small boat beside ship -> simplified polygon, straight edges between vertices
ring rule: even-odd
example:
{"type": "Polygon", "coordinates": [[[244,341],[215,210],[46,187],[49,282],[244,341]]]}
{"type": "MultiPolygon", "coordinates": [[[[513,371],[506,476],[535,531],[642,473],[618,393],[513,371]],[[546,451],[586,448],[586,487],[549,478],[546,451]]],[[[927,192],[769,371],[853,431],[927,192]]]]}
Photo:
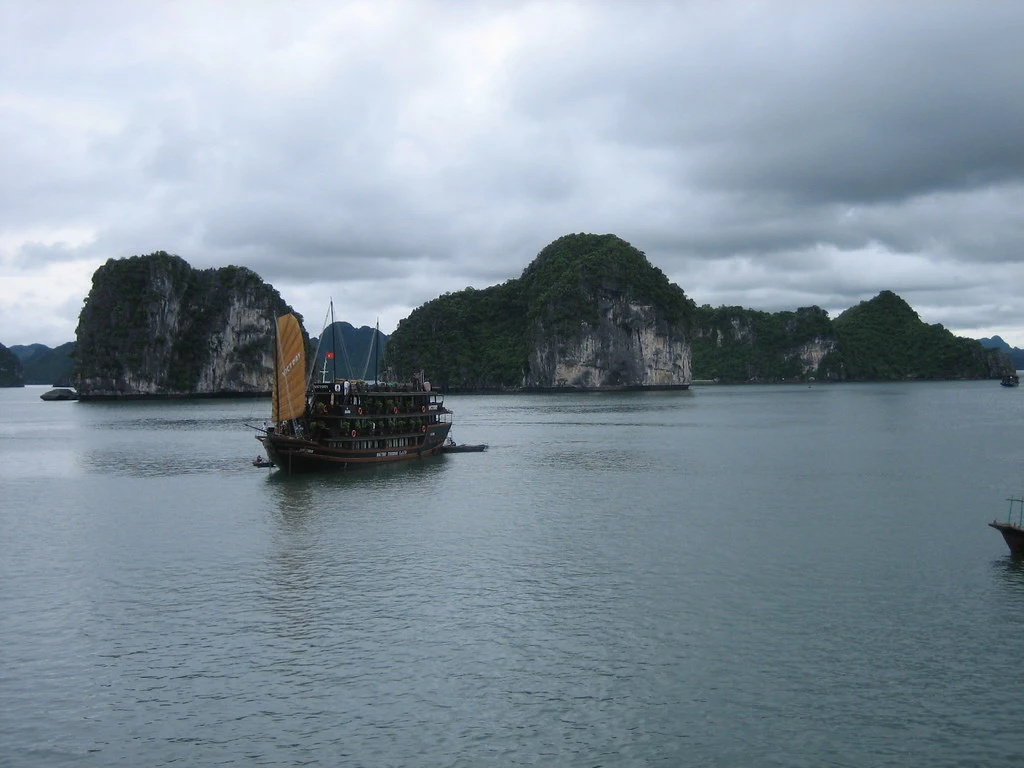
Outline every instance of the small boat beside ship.
{"type": "Polygon", "coordinates": [[[1005,387],[1015,387],[1019,386],[1019,375],[1016,373],[1008,373],[1003,376],[1001,381],[1001,385],[1005,387]]]}
{"type": "Polygon", "coordinates": [[[270,463],[289,473],[326,469],[338,469],[416,459],[441,453],[451,428],[452,412],[445,407],[443,395],[419,375],[406,382],[388,382],[339,379],[325,369],[316,381],[308,374],[302,330],[296,317],[289,313],[277,319],[271,424],[255,436],[263,445],[270,463]]]}
{"type": "Polygon", "coordinates": [[[457,443],[449,437],[441,448],[444,453],[455,453],[482,452],[487,450],[488,444],[463,444],[457,443]]]}
{"type": "Polygon", "coordinates": [[[995,520],[987,524],[1000,532],[1013,555],[1024,555],[1024,497],[1011,497],[1007,500],[1009,504],[1009,510],[1006,522],[995,520]]]}

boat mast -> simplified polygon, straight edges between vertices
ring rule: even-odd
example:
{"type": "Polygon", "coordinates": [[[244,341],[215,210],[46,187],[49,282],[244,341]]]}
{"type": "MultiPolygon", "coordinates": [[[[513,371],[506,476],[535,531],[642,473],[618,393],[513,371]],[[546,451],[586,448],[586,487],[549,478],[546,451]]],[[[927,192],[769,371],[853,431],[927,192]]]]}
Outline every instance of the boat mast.
{"type": "Polygon", "coordinates": [[[379,347],[379,318],[377,318],[373,343],[374,351],[374,383],[379,385],[378,369],[379,347]]]}
{"type": "Polygon", "coordinates": [[[274,420],[274,415],[280,415],[280,385],[279,362],[279,352],[278,348],[280,344],[278,329],[278,323],[275,317],[274,324],[274,378],[272,382],[272,393],[274,400],[272,404],[272,414],[271,419],[274,420]]]}
{"type": "MultiPolygon", "coordinates": [[[[336,354],[337,348],[335,336],[335,321],[333,305],[333,298],[331,298],[330,303],[331,331],[331,365],[332,381],[337,380],[336,369],[336,354]]],[[[326,372],[326,357],[325,359],[324,367],[326,372]]]]}

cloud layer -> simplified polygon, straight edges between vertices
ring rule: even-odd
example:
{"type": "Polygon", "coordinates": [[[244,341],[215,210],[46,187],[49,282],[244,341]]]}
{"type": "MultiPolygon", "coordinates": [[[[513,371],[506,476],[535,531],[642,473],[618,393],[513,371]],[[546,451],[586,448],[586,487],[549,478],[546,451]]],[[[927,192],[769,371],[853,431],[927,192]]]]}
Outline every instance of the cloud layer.
{"type": "Polygon", "coordinates": [[[999,335],[1024,348],[1024,89],[1024,4],[1004,2],[557,2],[41,3],[15,0],[0,7],[0,274],[0,343],[70,341],[91,274],[105,260],[166,249],[200,268],[237,264],[253,268],[301,312],[314,334],[332,296],[338,317],[390,331],[412,308],[446,291],[484,287],[516,276],[548,242],[569,232],[613,232],[642,250],[698,303],[739,305],[772,311],[816,304],[834,314],[887,288],[904,297],[925,319],[969,336],[999,335]]]}

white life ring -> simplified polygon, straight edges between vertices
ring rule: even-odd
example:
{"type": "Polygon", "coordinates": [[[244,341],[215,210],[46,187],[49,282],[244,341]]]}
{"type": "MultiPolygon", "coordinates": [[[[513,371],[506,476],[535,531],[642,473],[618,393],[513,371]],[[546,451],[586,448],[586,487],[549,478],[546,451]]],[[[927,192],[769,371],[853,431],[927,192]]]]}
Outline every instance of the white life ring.
{"type": "Polygon", "coordinates": [[[333,388],[334,392],[338,393],[342,391],[342,387],[340,383],[335,383],[333,388]]]}

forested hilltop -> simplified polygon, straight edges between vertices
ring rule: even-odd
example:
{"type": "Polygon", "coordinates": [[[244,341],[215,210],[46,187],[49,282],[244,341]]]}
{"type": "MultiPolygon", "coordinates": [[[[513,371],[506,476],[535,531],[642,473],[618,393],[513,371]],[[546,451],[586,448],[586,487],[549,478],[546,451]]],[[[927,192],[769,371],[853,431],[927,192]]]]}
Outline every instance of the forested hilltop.
{"type": "Polygon", "coordinates": [[[233,266],[197,271],[179,257],[162,251],[147,255],[109,260],[94,273],[92,288],[78,319],[76,357],[76,382],[82,399],[137,397],[187,397],[221,395],[262,394],[269,392],[274,360],[273,319],[292,310],[276,291],[248,268],[233,266]]]}
{"type": "Polygon", "coordinates": [[[688,385],[692,375],[687,334],[694,303],[639,251],[614,235],[573,234],[560,238],[544,248],[518,278],[480,291],[472,288],[444,295],[414,310],[389,338],[385,364],[398,378],[422,370],[444,388],[473,390],[567,387],[594,389],[618,387],[668,387],[688,385]]]}
{"type": "Polygon", "coordinates": [[[652,357],[674,353],[675,374],[686,368],[690,379],[725,382],[823,380],[836,381],[997,378],[1013,366],[1000,350],[986,350],[976,341],[956,336],[940,325],[925,324],[907,303],[888,290],[832,319],[818,306],[771,313],[737,307],[697,306],[637,249],[613,235],[574,234],[561,237],[541,251],[519,278],[482,290],[470,288],[429,301],[403,320],[389,340],[387,362],[396,375],[422,369],[442,386],[452,389],[514,389],[541,386],[579,386],[581,382],[545,375],[544,355],[576,355],[576,367],[562,365],[557,371],[576,370],[587,363],[604,378],[582,381],[597,387],[649,383],[628,375],[645,361],[622,365],[606,347],[614,343],[607,330],[609,317],[634,338],[642,327],[656,326],[665,342],[641,349],[647,364],[658,366],[652,357]],[[614,307],[650,312],[642,323],[624,318],[614,307]]]}
{"type": "Polygon", "coordinates": [[[849,378],[861,380],[983,378],[998,378],[1014,369],[1009,358],[1001,351],[985,349],[978,341],[956,336],[939,324],[926,325],[905,301],[890,291],[883,291],[877,297],[844,311],[834,321],[839,344],[837,358],[849,378]]]}
{"type": "Polygon", "coordinates": [[[695,378],[730,382],[803,380],[850,381],[871,381],[998,378],[1014,367],[1007,355],[999,350],[984,348],[978,341],[956,336],[939,324],[927,325],[904,300],[891,291],[882,291],[878,296],[850,308],[831,321],[825,311],[815,306],[771,314],[737,307],[699,307],[695,314],[693,350],[695,378]]]}

